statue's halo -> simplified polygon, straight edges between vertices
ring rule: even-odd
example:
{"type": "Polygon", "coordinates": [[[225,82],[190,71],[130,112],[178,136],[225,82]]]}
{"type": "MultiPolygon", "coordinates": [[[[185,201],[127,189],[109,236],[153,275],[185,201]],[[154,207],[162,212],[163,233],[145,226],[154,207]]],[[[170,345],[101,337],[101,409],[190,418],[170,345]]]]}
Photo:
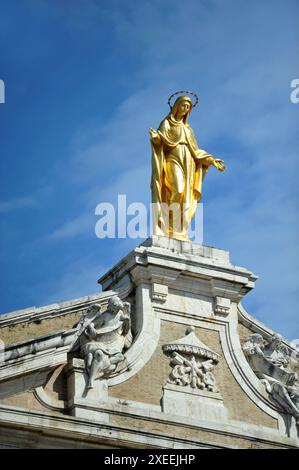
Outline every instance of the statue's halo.
{"type": "Polygon", "coordinates": [[[170,109],[172,109],[171,100],[174,96],[181,94],[184,95],[188,94],[193,96],[194,98],[195,96],[195,101],[196,102],[192,103],[193,108],[197,105],[199,101],[199,97],[198,96],[195,92],[189,91],[177,91],[170,96],[168,100],[168,104],[170,107],[170,109]]]}

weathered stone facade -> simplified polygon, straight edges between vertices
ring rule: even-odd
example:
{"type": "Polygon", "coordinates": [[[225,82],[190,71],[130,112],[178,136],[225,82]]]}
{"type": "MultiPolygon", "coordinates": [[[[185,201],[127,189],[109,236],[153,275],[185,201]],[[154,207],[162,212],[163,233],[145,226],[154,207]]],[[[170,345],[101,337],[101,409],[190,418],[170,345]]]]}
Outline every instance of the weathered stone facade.
{"type": "MultiPolygon", "coordinates": [[[[299,448],[297,419],[280,404],[274,401],[244,354],[243,345],[251,334],[259,334],[268,341],[274,333],[245,312],[240,302],[243,296],[254,287],[255,276],[245,269],[231,265],[227,252],[186,242],[153,237],[138,247],[101,278],[103,293],[61,304],[15,312],[0,317],[0,338],[5,346],[0,352],[0,447],[99,448],[299,448]],[[109,299],[119,298],[115,311],[109,299]]],[[[292,356],[292,372],[298,367],[295,352],[287,342],[283,341],[286,354],[292,356]]],[[[296,396],[288,392],[296,407],[296,396]]]]}

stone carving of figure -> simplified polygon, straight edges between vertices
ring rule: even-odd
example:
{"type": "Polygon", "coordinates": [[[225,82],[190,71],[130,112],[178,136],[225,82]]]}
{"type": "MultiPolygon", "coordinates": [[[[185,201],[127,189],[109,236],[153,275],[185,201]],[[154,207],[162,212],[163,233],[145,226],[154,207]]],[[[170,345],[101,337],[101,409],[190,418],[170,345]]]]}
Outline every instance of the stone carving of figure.
{"type": "Polygon", "coordinates": [[[90,308],[81,327],[81,333],[79,338],[81,355],[84,357],[86,369],[88,376],[87,388],[93,388],[94,381],[96,377],[107,376],[114,371],[119,363],[124,360],[123,352],[131,345],[132,337],[130,327],[130,304],[126,302],[122,302],[118,297],[112,297],[109,301],[107,310],[102,313],[99,310],[99,306],[95,305],[90,308]]]}
{"type": "Polygon", "coordinates": [[[262,336],[258,334],[253,334],[247,337],[243,346],[243,350],[253,370],[264,385],[267,391],[278,404],[288,413],[295,417],[297,424],[299,424],[299,387],[297,374],[290,369],[290,359],[287,347],[283,344],[281,335],[273,335],[271,339],[266,344],[262,336]]]}
{"type": "Polygon", "coordinates": [[[270,360],[272,364],[282,368],[287,368],[290,361],[288,351],[285,345],[283,344],[281,335],[276,334],[272,336],[272,337],[269,343],[265,346],[264,351],[264,355],[270,360]]]}
{"type": "Polygon", "coordinates": [[[184,240],[188,240],[188,228],[195,213],[197,204],[201,200],[203,180],[208,169],[212,165],[222,172],[225,168],[223,161],[214,157],[198,147],[193,130],[187,122],[193,106],[192,101],[189,96],[180,96],[171,108],[170,112],[162,121],[157,131],[151,128],[150,134],[152,149],[152,177],[151,182],[153,209],[153,230],[156,235],[184,240]]]}
{"type": "Polygon", "coordinates": [[[246,356],[249,357],[255,355],[260,356],[264,356],[264,351],[263,353],[264,345],[264,341],[263,337],[259,334],[253,334],[248,337],[247,337],[245,342],[243,346],[243,350],[246,356]]]}

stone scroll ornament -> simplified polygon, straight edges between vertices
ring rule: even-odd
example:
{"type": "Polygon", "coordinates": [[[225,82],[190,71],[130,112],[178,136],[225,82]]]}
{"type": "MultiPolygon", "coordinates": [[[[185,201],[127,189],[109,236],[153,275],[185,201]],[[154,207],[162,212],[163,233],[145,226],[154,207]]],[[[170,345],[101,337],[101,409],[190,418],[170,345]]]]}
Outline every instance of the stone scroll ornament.
{"type": "Polygon", "coordinates": [[[124,352],[131,346],[132,342],[130,311],[130,303],[124,302],[117,296],[109,299],[107,310],[101,313],[101,307],[97,304],[90,306],[82,317],[78,325],[77,333],[73,350],[77,349],[85,361],[85,367],[88,378],[87,389],[93,388],[95,379],[100,377],[107,378],[110,374],[116,370],[118,364],[125,359],[124,352]]]}
{"type": "Polygon", "coordinates": [[[212,351],[197,338],[194,327],[189,327],[186,332],[186,336],[180,339],[175,342],[163,345],[163,352],[170,356],[170,364],[172,368],[171,372],[167,380],[167,383],[184,387],[189,386],[194,389],[198,389],[216,393],[219,391],[216,385],[216,380],[212,372],[213,368],[218,362],[218,355],[212,351]]]}
{"type": "Polygon", "coordinates": [[[260,334],[253,334],[247,337],[243,346],[243,350],[252,369],[264,385],[266,390],[275,402],[287,413],[295,417],[297,425],[299,425],[299,385],[297,373],[292,370],[290,366],[290,358],[288,350],[283,343],[280,335],[273,335],[268,343],[260,334]]]}

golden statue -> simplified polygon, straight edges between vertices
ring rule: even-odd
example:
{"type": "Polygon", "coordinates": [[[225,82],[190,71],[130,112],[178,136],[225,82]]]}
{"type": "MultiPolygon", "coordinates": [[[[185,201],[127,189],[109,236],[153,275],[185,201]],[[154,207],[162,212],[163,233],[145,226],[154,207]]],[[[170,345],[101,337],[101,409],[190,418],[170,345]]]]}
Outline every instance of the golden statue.
{"type": "Polygon", "coordinates": [[[150,134],[152,149],[152,177],[151,181],[153,216],[153,230],[155,235],[189,241],[188,229],[196,210],[197,204],[201,198],[203,180],[208,169],[212,165],[220,171],[224,171],[225,167],[223,160],[215,158],[203,150],[199,149],[192,129],[188,123],[188,119],[192,109],[198,102],[198,97],[192,92],[176,92],[169,98],[168,103],[171,109],[169,113],[161,123],[157,131],[151,128],[150,134]],[[173,96],[183,93],[185,95],[178,97],[172,107],[170,103],[173,96]],[[186,93],[196,96],[194,106],[190,97],[186,93]]]}

